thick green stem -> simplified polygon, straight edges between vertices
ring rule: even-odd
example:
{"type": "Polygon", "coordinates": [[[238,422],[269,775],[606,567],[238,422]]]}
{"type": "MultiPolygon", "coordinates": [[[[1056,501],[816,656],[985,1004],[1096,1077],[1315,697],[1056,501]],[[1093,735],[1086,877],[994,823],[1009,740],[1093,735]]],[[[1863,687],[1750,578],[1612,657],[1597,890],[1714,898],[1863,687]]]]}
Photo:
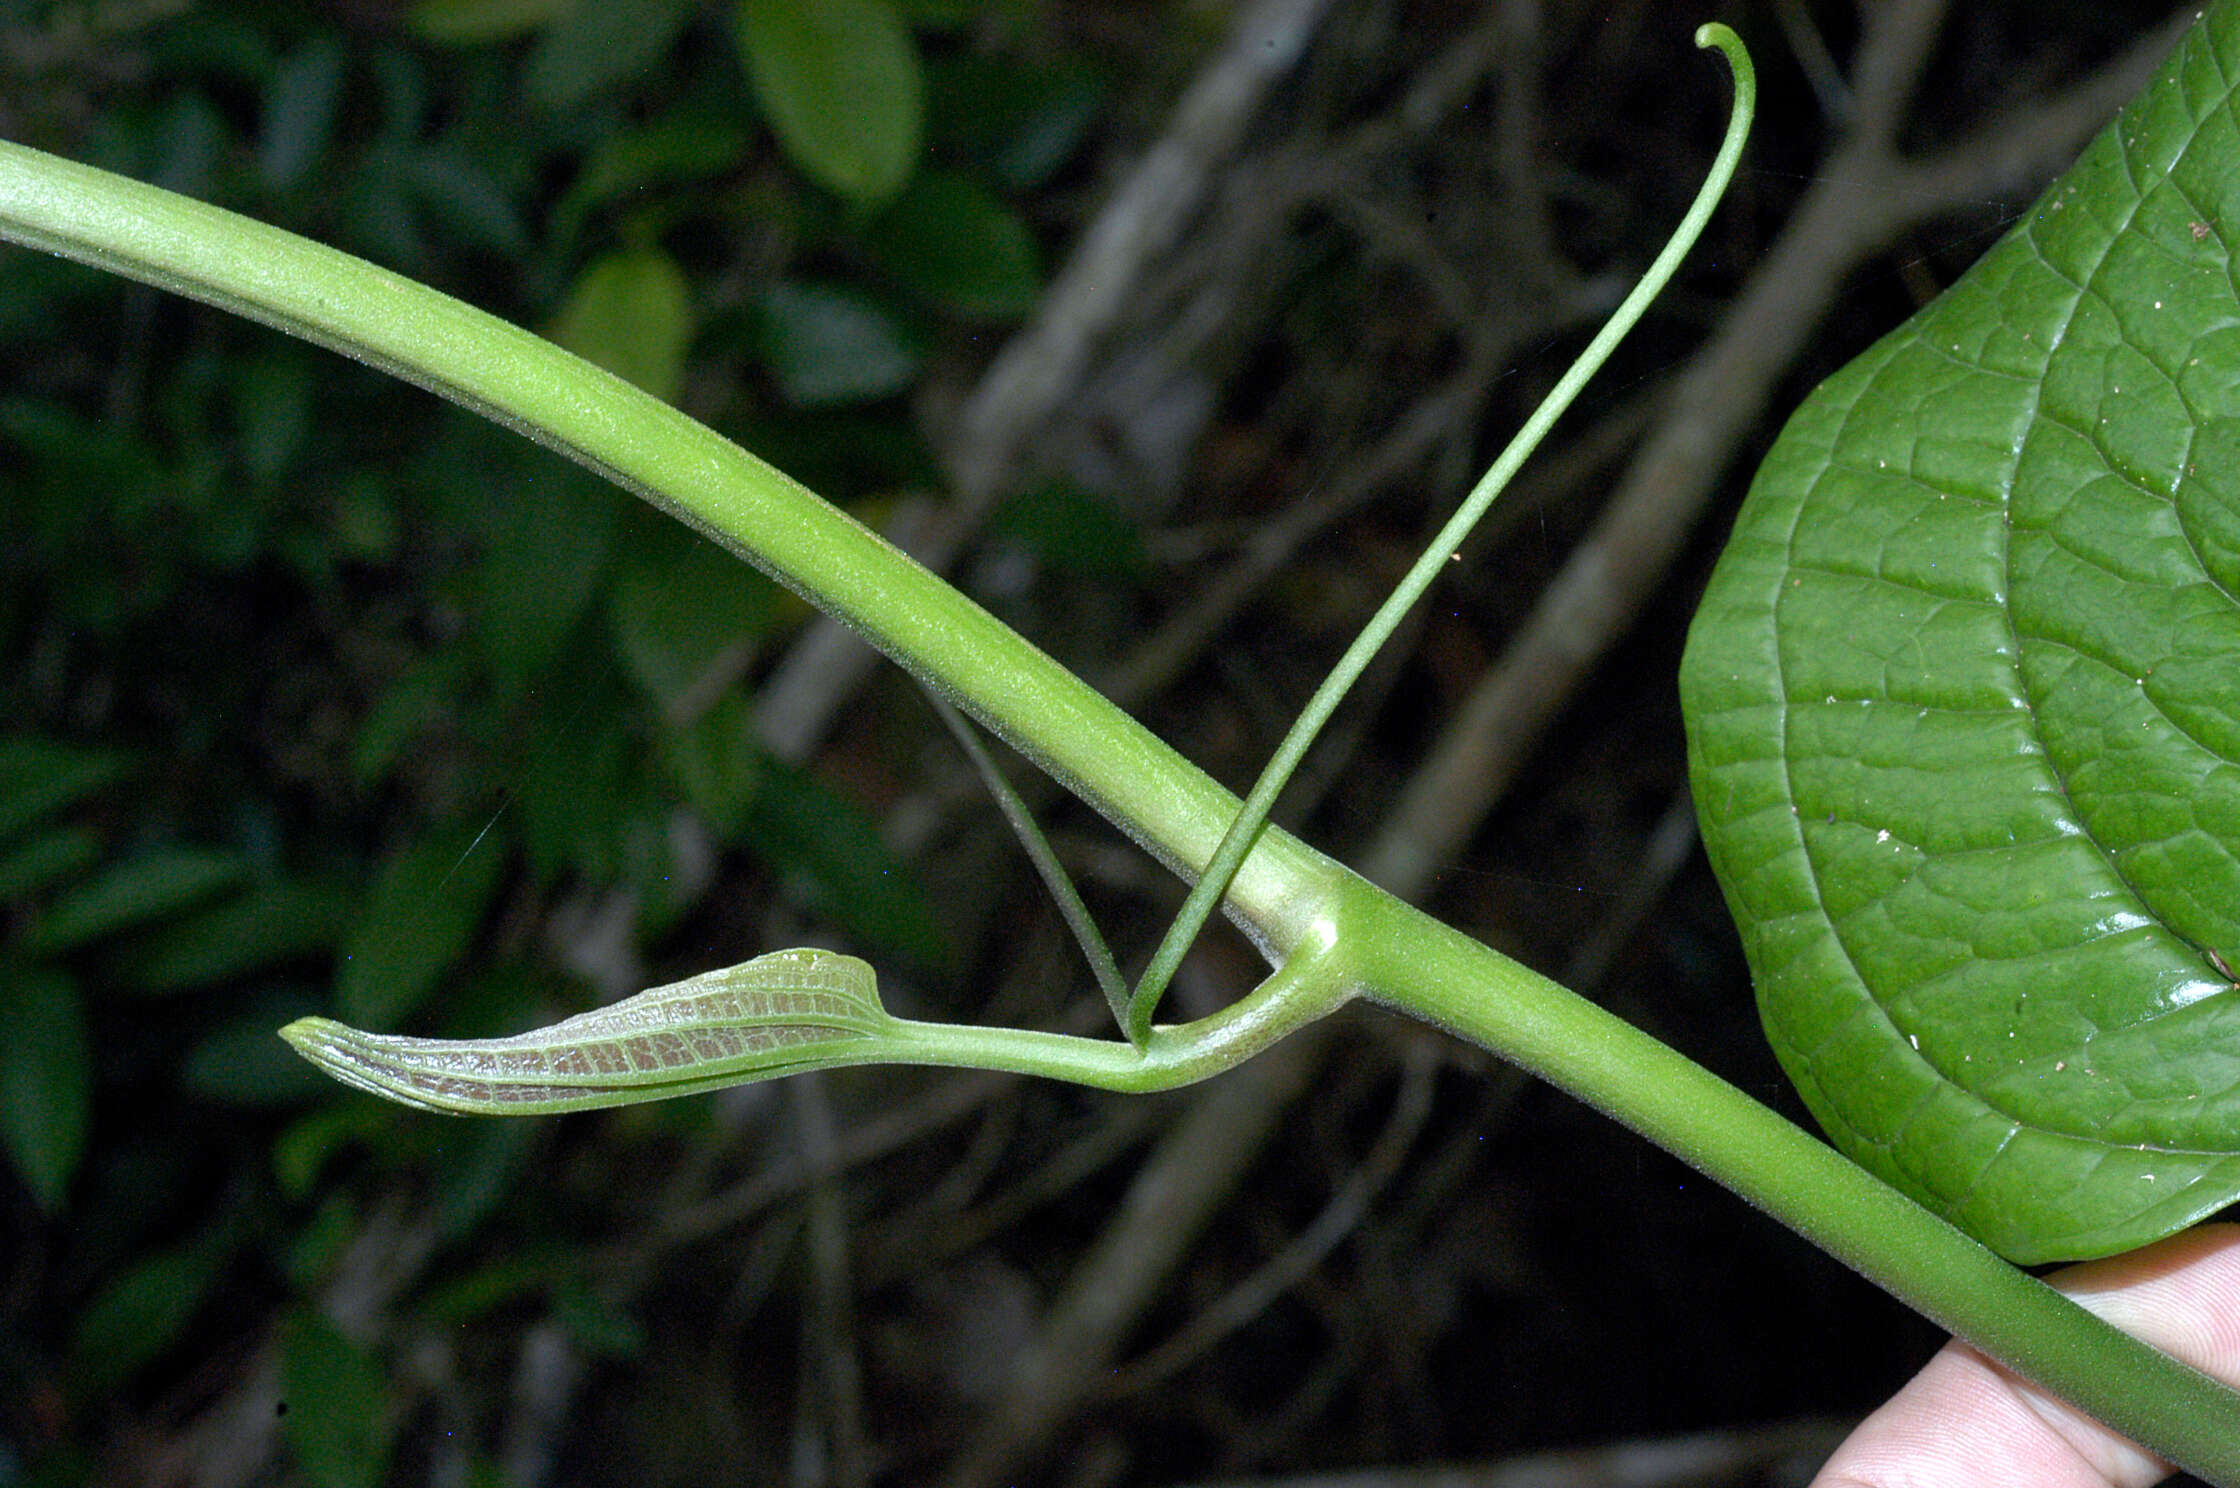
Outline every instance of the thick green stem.
{"type": "Polygon", "coordinates": [[[1364,995],[1504,1054],[1646,1136],[1988,1355],[2209,1482],[2240,1485],[2240,1394],[2119,1331],[2006,1261],[1732,1085],[1598,1006],[1380,892],[1364,888],[1349,903],[1341,937],[1367,976],[1364,995]]]}
{"type": "MultiPolygon", "coordinates": [[[[755,456],[628,383],[525,331],[396,274],[234,213],[11,143],[0,142],[0,237],[59,253],[265,322],[426,387],[560,451],[690,524],[842,620],[1051,773],[1184,876],[1196,879],[1238,808],[1235,798],[1034,646],[881,538],[755,456]]],[[[1289,836],[1266,832],[1229,895],[1230,911],[1273,961],[1280,961],[1318,915],[1337,881],[1336,867],[1289,836]]]]}

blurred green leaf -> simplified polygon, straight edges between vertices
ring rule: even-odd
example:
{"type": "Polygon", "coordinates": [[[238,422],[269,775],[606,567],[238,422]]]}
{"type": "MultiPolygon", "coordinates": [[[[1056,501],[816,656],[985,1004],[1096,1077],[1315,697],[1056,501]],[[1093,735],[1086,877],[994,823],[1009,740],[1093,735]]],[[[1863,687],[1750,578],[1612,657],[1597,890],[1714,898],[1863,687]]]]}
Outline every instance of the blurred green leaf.
{"type": "Polygon", "coordinates": [[[552,1021],[558,1009],[577,1010],[589,997],[583,985],[542,959],[501,957],[473,968],[457,985],[448,990],[435,1024],[440,1036],[454,1038],[500,1037],[552,1021]]]}
{"type": "MultiPolygon", "coordinates": [[[[121,422],[95,419],[63,405],[20,397],[0,402],[0,444],[13,466],[28,475],[40,501],[29,524],[49,541],[76,533],[85,521],[84,492],[100,491],[104,515],[119,525],[150,518],[168,502],[170,492],[162,460],[137,431],[121,422]]],[[[10,492],[11,506],[30,495],[19,488],[10,492]]]]}
{"type": "Polygon", "coordinates": [[[212,99],[200,91],[175,96],[159,122],[154,139],[155,159],[146,174],[152,183],[172,191],[203,198],[211,197],[214,174],[232,134],[212,99]]]}
{"type": "Polygon", "coordinates": [[[257,886],[238,896],[165,925],[136,944],[120,968],[123,980],[145,992],[169,992],[227,982],[267,967],[330,951],[349,921],[352,899],[347,891],[331,885],[282,880],[257,886]]]}
{"type": "Polygon", "coordinates": [[[100,858],[101,838],[89,828],[65,827],[39,833],[0,849],[0,902],[25,897],[64,879],[77,876],[100,858]]]}
{"type": "Polygon", "coordinates": [[[523,83],[529,97],[544,108],[562,111],[654,67],[674,43],[693,13],[688,0],[575,0],[542,31],[525,64],[523,83]]]}
{"type": "Polygon", "coordinates": [[[500,826],[466,823],[430,833],[393,854],[380,872],[344,941],[335,999],[341,1015],[356,1025],[391,1028],[414,1012],[471,947],[510,856],[510,840],[500,826]]]}
{"type": "Polygon", "coordinates": [[[757,306],[757,349],[786,399],[799,408],[878,400],[905,390],[916,376],[924,358],[923,342],[898,317],[859,290],[844,285],[785,280],[773,286],[757,306]]]}
{"type": "Polygon", "coordinates": [[[11,1161],[43,1211],[59,1211],[82,1158],[91,1110],[92,1071],[90,1039],[77,988],[70,978],[51,965],[0,964],[0,1077],[0,1134],[11,1161]]]}
{"type": "Polygon", "coordinates": [[[1104,76],[1088,63],[1066,57],[1053,63],[1026,64],[973,51],[948,56],[929,66],[928,138],[943,157],[987,169],[1006,190],[1023,191],[1042,186],[1074,154],[1095,118],[1106,89],[1104,76]]]}
{"type": "Polygon", "coordinates": [[[431,1287],[418,1301],[417,1315],[432,1322],[453,1328],[524,1296],[545,1291],[581,1266],[581,1259],[559,1248],[532,1254],[507,1254],[482,1264],[460,1276],[431,1287]]]}
{"type": "Polygon", "coordinates": [[[1051,567],[1062,572],[1086,576],[1136,578],[1148,572],[1149,561],[1141,529],[1108,500],[1065,482],[1056,482],[1025,491],[1003,504],[991,522],[991,530],[1020,542],[1051,567]]]}
{"type": "Polygon", "coordinates": [[[646,1340],[645,1326],[633,1313],[598,1292],[575,1276],[562,1283],[554,1300],[554,1314],[576,1344],[594,1358],[629,1358],[642,1351],[646,1340]]]}
{"type": "MultiPolygon", "coordinates": [[[[100,1469],[94,1451],[66,1441],[40,1454],[33,1464],[18,1471],[9,1471],[17,1465],[11,1460],[0,1459],[0,1482],[7,1488],[84,1488],[88,1484],[99,1481],[100,1469]]],[[[501,1484],[490,1488],[509,1488],[501,1484]]]]}
{"type": "Polygon", "coordinates": [[[704,896],[710,880],[696,839],[680,830],[674,802],[666,792],[655,795],[649,775],[645,806],[625,823],[620,838],[616,877],[634,895],[636,928],[642,944],[665,938],[704,896]]]}
{"type": "Polygon", "coordinates": [[[248,861],[232,850],[177,846],[146,849],[58,897],[28,935],[28,944],[47,954],[60,953],[123,930],[171,915],[217,896],[241,884],[249,874],[248,861]]]}
{"type": "Polygon", "coordinates": [[[1042,290],[1038,249],[1026,224],[1013,210],[978,183],[962,175],[930,172],[921,175],[862,233],[865,244],[896,279],[939,305],[961,313],[996,318],[1020,318],[1032,309],[1042,290]]]}
{"type": "Polygon", "coordinates": [[[694,327],[690,291],[683,273],[666,253],[651,247],[612,253],[592,262],[579,276],[550,328],[550,339],[661,399],[674,399],[694,327]]]}
{"type": "Polygon", "coordinates": [[[410,273],[425,265],[430,253],[421,223],[421,210],[408,189],[404,168],[411,151],[406,143],[383,140],[368,149],[351,172],[339,183],[343,194],[339,210],[340,244],[399,272],[410,273]]]}
{"type": "MultiPolygon", "coordinates": [[[[308,1294],[340,1264],[350,1244],[364,1232],[364,1218],[354,1195],[346,1188],[338,1186],[322,1196],[310,1218],[298,1225],[286,1240],[283,1268],[290,1282],[299,1294],[308,1294]]],[[[331,1112],[342,1108],[330,1106],[324,1109],[331,1112]]]]}
{"type": "Polygon", "coordinates": [[[283,190],[298,183],[328,148],[341,98],[346,58],[339,39],[330,34],[314,38],[280,65],[267,85],[258,164],[267,186],[283,190]]]}
{"type": "Polygon", "coordinates": [[[407,15],[407,27],[421,38],[444,45],[479,46],[524,35],[552,22],[569,8],[573,0],[418,0],[407,15]]]}
{"type": "Polygon", "coordinates": [[[154,72],[206,82],[205,76],[248,84],[266,77],[277,64],[273,30],[239,14],[227,14],[212,6],[195,7],[168,23],[139,32],[136,39],[146,47],[145,62],[154,72]]]}
{"type": "Polygon", "coordinates": [[[873,206],[891,198],[907,181],[916,165],[923,125],[923,79],[915,42],[888,0],[740,0],[737,31],[751,79],[781,145],[807,175],[848,200],[873,206]]]}
{"type": "MultiPolygon", "coordinates": [[[[354,1143],[375,1141],[394,1128],[394,1110],[370,1099],[343,1099],[312,1110],[286,1127],[273,1144],[272,1163],[275,1180],[284,1196],[297,1202],[310,1196],[329,1160],[354,1143]]],[[[273,1027],[267,1024],[263,1035],[278,1048],[288,1049],[273,1027]]]]}
{"type": "Polygon", "coordinates": [[[623,825],[642,791],[640,728],[628,695],[612,668],[560,668],[548,680],[509,781],[512,805],[529,866],[541,882],[572,870],[594,879],[610,879],[616,870],[623,825]]]}
{"type": "Polygon", "coordinates": [[[385,45],[357,54],[375,81],[379,103],[378,139],[386,145],[401,145],[424,137],[429,132],[434,73],[427,60],[413,50],[402,46],[385,45]]]}
{"type": "Polygon", "coordinates": [[[657,530],[644,530],[619,566],[607,601],[617,649],[635,682],[664,709],[676,710],[706,687],[712,670],[729,656],[741,655],[768,630],[777,611],[778,592],[771,582],[726,551],[673,522],[657,530]]]}
{"type": "Polygon", "coordinates": [[[0,736],[0,836],[5,836],[94,794],[121,777],[129,766],[129,757],[117,751],[61,744],[30,735],[0,736]]]}
{"type": "Polygon", "coordinates": [[[63,258],[41,255],[19,255],[7,274],[0,276],[0,340],[15,344],[30,343],[49,335],[60,317],[93,300],[96,272],[63,258]]]}
{"type": "Polygon", "coordinates": [[[741,442],[811,488],[836,494],[887,491],[910,487],[939,489],[945,477],[912,420],[893,417],[890,411],[857,408],[800,411],[747,424],[740,432],[741,442]]]}
{"type": "Polygon", "coordinates": [[[694,721],[668,736],[665,760],[682,796],[720,835],[735,835],[744,823],[750,803],[762,786],[765,756],[756,740],[750,701],[734,692],[719,698],[694,721]]]}
{"type": "Polygon", "coordinates": [[[381,781],[422,731],[439,721],[455,721],[461,713],[460,699],[467,686],[469,653],[464,646],[454,645],[416,659],[400,671],[362,719],[349,756],[352,774],[359,787],[369,787],[381,781]]]}
{"type": "Polygon", "coordinates": [[[923,888],[910,866],[892,851],[871,814],[806,771],[766,757],[761,762],[759,786],[748,803],[741,826],[742,837],[811,905],[869,942],[890,949],[922,967],[945,967],[952,952],[923,888]]]}
{"type": "Polygon", "coordinates": [[[395,503],[381,472],[363,467],[349,471],[329,494],[321,513],[321,525],[334,541],[338,557],[354,562],[377,565],[389,563],[396,554],[400,537],[395,503]]]}
{"type": "Polygon", "coordinates": [[[565,642],[597,590],[606,565],[621,504],[610,489],[568,476],[531,485],[500,478],[496,482],[496,504],[488,513],[489,538],[476,566],[478,613],[476,632],[504,694],[515,694],[556,663],[565,642]]]}
{"type": "Polygon", "coordinates": [[[665,761],[683,796],[720,834],[744,840],[802,899],[865,939],[928,967],[945,966],[951,951],[922,885],[908,865],[891,851],[872,816],[808,772],[774,760],[757,743],[750,700],[735,693],[720,698],[698,720],[668,737],[665,761]]]}
{"type": "Polygon", "coordinates": [[[373,1488],[382,1481],[391,1445],[388,1382],[373,1357],[318,1314],[299,1309],[283,1328],[281,1348],[282,1430],[307,1478],[319,1488],[373,1488]]]}
{"type": "Polygon", "coordinates": [[[735,121],[688,109],[677,109],[661,114],[641,127],[603,136],[592,149],[577,176],[555,209],[555,221],[570,231],[585,213],[607,201],[667,184],[704,179],[731,171],[745,158],[749,144],[749,132],[735,121]]]}
{"type": "MultiPolygon", "coordinates": [[[[550,1125],[524,1121],[473,1122],[465,1131],[449,1134],[431,1160],[439,1233],[448,1240],[470,1234],[497,1210],[547,1138],[550,1125]]],[[[303,1067],[319,1074],[307,1061],[303,1067]]]]}
{"type": "Polygon", "coordinates": [[[145,1256],[103,1287],[77,1317],[72,1327],[66,1376],[77,1394],[89,1400],[105,1396],[169,1348],[203,1305],[216,1278],[220,1256],[214,1246],[192,1243],[145,1256]]]}
{"type": "Polygon", "coordinates": [[[317,375],[302,345],[281,339],[230,365],[226,384],[235,421],[234,433],[240,459],[253,479],[266,486],[278,481],[296,465],[313,430],[317,375]]]}
{"type": "Polygon", "coordinates": [[[397,161],[397,181],[426,212],[427,219],[445,228],[455,241],[514,260],[525,258],[530,250],[530,237],[518,207],[488,167],[488,152],[475,153],[460,147],[441,145],[406,151],[397,161]]]}

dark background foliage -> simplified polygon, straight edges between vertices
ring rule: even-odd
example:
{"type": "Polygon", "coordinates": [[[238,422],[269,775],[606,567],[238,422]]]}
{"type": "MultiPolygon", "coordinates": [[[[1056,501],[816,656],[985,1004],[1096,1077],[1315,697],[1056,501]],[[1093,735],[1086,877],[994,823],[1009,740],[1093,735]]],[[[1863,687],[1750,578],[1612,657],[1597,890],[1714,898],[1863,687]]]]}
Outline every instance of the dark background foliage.
{"type": "MultiPolygon", "coordinates": [[[[905,678],[861,665],[799,602],[597,480],[425,394],[242,321],[26,252],[0,252],[0,1400],[0,1482],[1158,1484],[1464,1460],[1712,1431],[1738,1483],[1793,1475],[1935,1346],[1929,1328],[1637,1138],[1474,1052],[1368,1011],[1199,1091],[1146,1101],[935,1071],[853,1071],[618,1113],[487,1125],[403,1113],[324,1084],[270,1035],[301,1011],[426,1032],[506,1032],[672,976],[813,940],[872,957],[899,1012],[1094,1028],[1102,1005],[1000,820],[905,678]]],[[[1746,169],[1702,248],[1312,757],[1283,814],[1299,830],[1791,1111],[1688,817],[1673,676],[1692,599],[1779,411],[1965,269],[2138,80],[2161,3],[1547,4],[860,2],[832,13],[892,26],[908,88],[786,102],[781,3],[150,4],[0,6],[0,135],[160,183],[338,245],[551,335],[657,390],[911,547],[1241,789],[1329,660],[1677,220],[1719,135],[1729,90],[1689,32],[1721,17],[1753,43],[1766,91],[1746,169]],[[1674,516],[1612,521],[1641,487],[1676,493],[1674,516]],[[1563,620],[1585,560],[1599,632],[1563,620]]],[[[1043,817],[1123,957],[1140,962],[1180,890],[1085,811],[1044,794],[1043,817]]],[[[1250,952],[1211,932],[1173,995],[1202,1013],[1252,985],[1250,952]]]]}

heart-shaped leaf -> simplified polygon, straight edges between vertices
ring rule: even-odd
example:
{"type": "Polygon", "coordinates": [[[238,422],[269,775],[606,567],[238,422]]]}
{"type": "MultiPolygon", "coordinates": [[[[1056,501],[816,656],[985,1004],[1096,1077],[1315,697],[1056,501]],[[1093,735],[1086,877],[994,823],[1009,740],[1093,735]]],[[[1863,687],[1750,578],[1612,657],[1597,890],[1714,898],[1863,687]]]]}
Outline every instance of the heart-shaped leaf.
{"type": "Polygon", "coordinates": [[[1807,1103],[1845,1151],[2016,1261],[2115,1253],[2184,1227],[2240,1196],[2240,746],[2240,306],[2231,247],[2240,233],[2240,6],[2223,4],[2195,29],[2153,84],[1962,283],[1814,393],[1767,456],[1697,618],[1682,675],[1695,787],[1708,846],[1745,939],[1768,1035],[1807,1103]]]}

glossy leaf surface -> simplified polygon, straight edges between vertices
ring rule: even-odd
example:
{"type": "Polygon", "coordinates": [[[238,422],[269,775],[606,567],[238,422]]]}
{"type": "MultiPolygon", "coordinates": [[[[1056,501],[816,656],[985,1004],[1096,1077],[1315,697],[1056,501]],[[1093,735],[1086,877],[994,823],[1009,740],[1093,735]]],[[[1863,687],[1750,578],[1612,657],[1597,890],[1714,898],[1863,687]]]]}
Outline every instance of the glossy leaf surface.
{"type": "Polygon", "coordinates": [[[2156,81],[1964,281],[1813,394],[1766,459],[1696,621],[1681,679],[1705,838],[1744,936],[1769,1037],[1808,1104],[1845,1151],[2015,1260],[2032,1262],[2119,1252],[2191,1224],[2240,1195],[2240,811],[2240,314],[2231,247],[2240,232],[2240,8],[2222,6],[2191,34],[2156,81]]]}

